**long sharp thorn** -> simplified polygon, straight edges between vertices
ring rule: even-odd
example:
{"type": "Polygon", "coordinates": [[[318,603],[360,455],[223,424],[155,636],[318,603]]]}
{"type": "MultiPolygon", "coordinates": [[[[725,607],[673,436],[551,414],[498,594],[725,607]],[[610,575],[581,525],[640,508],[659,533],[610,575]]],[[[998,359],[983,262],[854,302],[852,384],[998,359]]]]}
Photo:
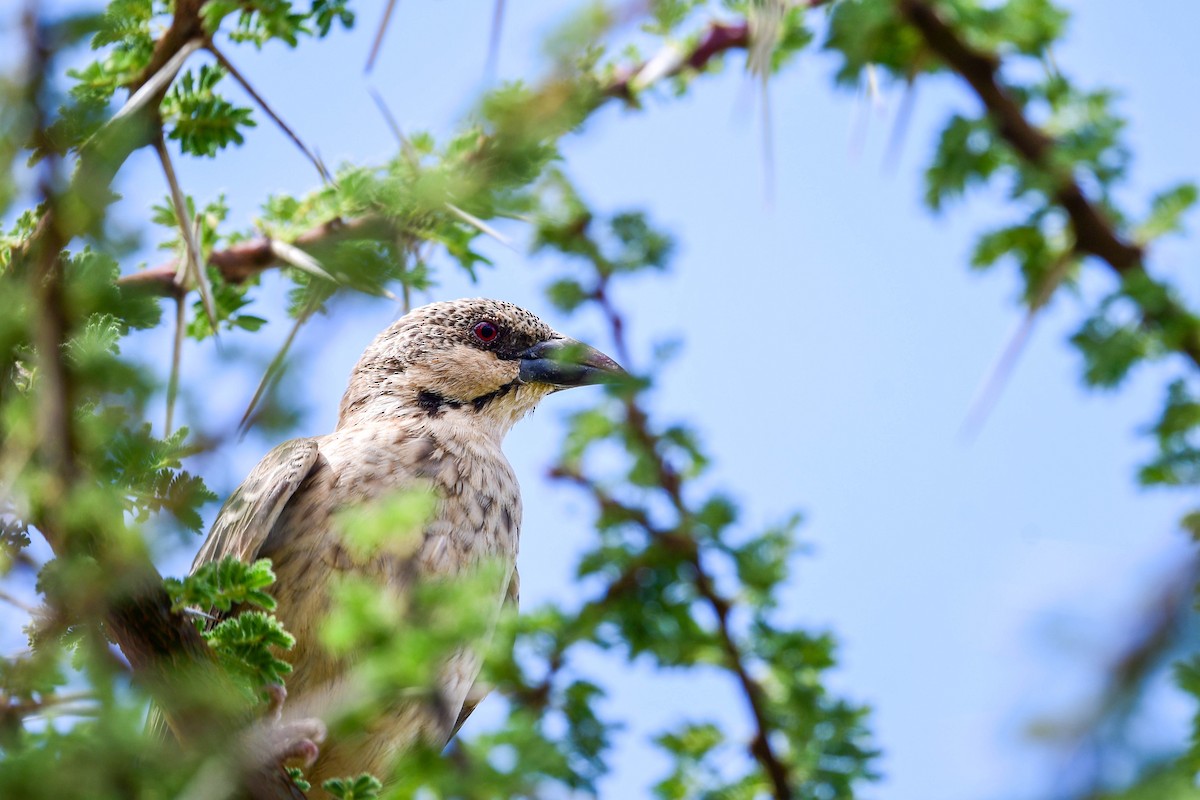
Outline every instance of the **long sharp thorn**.
{"type": "Polygon", "coordinates": [[[405,135],[383,97],[372,87],[368,87],[368,91],[389,128],[397,140],[405,157],[415,165],[419,158],[411,143],[405,135]]]}
{"type": "Polygon", "coordinates": [[[1067,277],[1074,262],[1075,247],[1072,241],[1062,252],[1041,282],[1036,294],[1030,302],[1028,311],[996,361],[985,377],[968,407],[968,411],[959,433],[965,438],[972,438],[983,425],[1003,390],[1033,329],[1037,316],[1051,299],[1055,291],[1067,277]]]}
{"type": "Polygon", "coordinates": [[[495,0],[493,10],[492,24],[489,38],[488,51],[485,66],[485,78],[489,80],[493,79],[496,73],[498,60],[498,54],[505,10],[505,0],[495,0]]]}
{"type": "Polygon", "coordinates": [[[203,255],[198,240],[198,233],[190,222],[185,196],[179,184],[164,138],[160,134],[154,143],[169,187],[178,225],[185,245],[186,276],[194,280],[201,295],[202,302],[212,327],[214,338],[218,335],[217,317],[211,287],[204,269],[203,255]]]}
{"type": "Polygon", "coordinates": [[[299,248],[279,240],[272,239],[269,246],[272,254],[280,260],[290,265],[314,276],[337,284],[339,281],[322,267],[319,261],[299,248]]]}
{"type": "Polygon", "coordinates": [[[315,167],[323,180],[327,183],[333,183],[332,178],[324,164],[314,152],[308,148],[291,127],[285,123],[282,119],[227,58],[215,45],[209,44],[208,49],[217,60],[221,67],[225,69],[242,87],[251,97],[261,109],[281,130],[308,159],[315,167]]]}
{"type": "Polygon", "coordinates": [[[1029,310],[1024,316],[977,390],[969,405],[968,412],[960,429],[960,435],[967,440],[973,438],[978,432],[994,407],[1027,341],[1036,321],[1036,310],[1029,310]]]}
{"type": "Polygon", "coordinates": [[[186,317],[186,311],[185,294],[181,291],[175,296],[176,314],[171,369],[167,387],[165,433],[169,437],[173,430],[174,411],[177,398],[181,367],[182,347],[186,317]]]}
{"type": "Polygon", "coordinates": [[[773,206],[775,198],[775,157],[772,116],[770,102],[769,82],[767,74],[763,73],[762,82],[762,118],[761,123],[763,127],[762,137],[763,159],[764,194],[765,205],[769,209],[773,206]]]}
{"type": "Polygon", "coordinates": [[[446,205],[449,210],[457,216],[483,233],[493,238],[514,252],[519,252],[509,239],[500,233],[482,220],[472,215],[447,201],[446,205]]]}
{"type": "Polygon", "coordinates": [[[907,81],[903,95],[893,125],[884,164],[884,172],[894,172],[899,163],[903,147],[911,122],[917,94],[917,83],[911,76],[907,81]]]}
{"type": "Polygon", "coordinates": [[[300,328],[311,315],[312,309],[306,309],[297,318],[285,341],[270,363],[259,384],[238,425],[239,439],[244,437],[252,423],[252,417],[269,386],[277,380],[282,373],[283,363],[289,351],[300,328]]]}
{"type": "Polygon", "coordinates": [[[373,68],[382,45],[382,42],[396,4],[397,0],[388,0],[383,16],[377,30],[365,67],[365,72],[369,73],[373,68]]]}
{"type": "MultiPolygon", "coordinates": [[[[211,282],[203,258],[192,259],[195,268],[194,277],[207,315],[213,328],[215,338],[218,332],[215,299],[211,282]]],[[[200,253],[201,218],[198,213],[193,226],[192,246],[196,254],[200,253]]]]}
{"type": "Polygon", "coordinates": [[[150,79],[131,95],[123,106],[112,118],[106,126],[138,112],[171,83],[187,59],[194,52],[204,46],[204,41],[198,38],[190,40],[155,73],[150,79]]]}

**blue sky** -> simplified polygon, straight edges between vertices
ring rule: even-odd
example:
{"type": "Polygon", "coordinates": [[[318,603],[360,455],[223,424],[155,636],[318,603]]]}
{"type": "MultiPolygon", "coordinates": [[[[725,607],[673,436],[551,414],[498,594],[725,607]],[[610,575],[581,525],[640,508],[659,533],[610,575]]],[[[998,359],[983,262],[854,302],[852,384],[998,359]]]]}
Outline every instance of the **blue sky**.
{"type": "MultiPolygon", "coordinates": [[[[565,167],[598,211],[645,208],[680,244],[669,275],[641,280],[618,293],[642,363],[656,341],[681,336],[687,347],[662,374],[654,399],[658,418],[696,424],[715,462],[714,480],[743,501],[746,524],[760,526],[802,509],[812,556],[800,559],[784,605],[789,617],[839,634],[843,662],[832,681],[840,692],[871,705],[885,779],[864,796],[908,800],[1041,797],[1053,785],[1064,754],[1027,734],[1031,723],[1083,711],[1116,648],[1132,636],[1150,595],[1189,552],[1177,526],[1188,497],[1134,487],[1135,466],[1152,448],[1139,429],[1152,419],[1169,366],[1140,373],[1119,392],[1097,394],[1080,387],[1080,360],[1065,341],[1080,321],[1079,305],[1064,296],[1044,315],[986,426],[968,441],[959,432],[973,394],[1019,320],[1011,273],[971,274],[965,265],[974,234],[1015,218],[996,198],[979,197],[934,218],[920,206],[921,176],[938,124],[951,109],[975,110],[971,98],[949,79],[922,84],[899,162],[883,167],[900,91],[886,88],[879,109],[831,87],[832,59],[806,52],[772,86],[776,171],[774,200],[764,200],[758,115],[738,58],[724,76],[700,80],[685,100],[650,100],[642,113],[608,107],[564,145],[565,167]]],[[[400,2],[375,73],[365,79],[361,68],[383,3],[362,2],[357,31],[299,49],[230,50],[232,60],[329,164],[381,162],[396,146],[365,89],[374,85],[406,130],[452,131],[482,87],[492,4],[449,0],[438,3],[400,2]]],[[[1152,191],[1200,175],[1195,140],[1200,53],[1179,34],[1200,25],[1200,7],[1184,3],[1125,4],[1095,0],[1078,4],[1058,65],[1085,85],[1120,89],[1135,160],[1126,200],[1138,210],[1152,191]]],[[[587,540],[589,509],[569,488],[543,481],[564,416],[588,397],[555,396],[511,434],[508,451],[524,487],[526,514],[521,561],[523,604],[575,596],[573,557],[587,540]]],[[[638,796],[665,768],[646,736],[685,718],[717,718],[744,731],[746,718],[730,682],[715,676],[684,680],[620,663],[604,670],[613,693],[605,711],[627,721],[604,796],[638,796]]],[[[264,119],[243,149],[206,162],[177,162],[184,189],[202,201],[226,191],[234,226],[244,227],[269,191],[304,192],[318,181],[307,161],[264,119]]],[[[302,331],[297,343],[312,371],[285,384],[307,410],[300,436],[331,430],[344,380],[362,347],[397,315],[394,303],[354,300],[302,331]]],[[[540,293],[555,267],[486,243],[496,266],[474,284],[447,269],[423,300],[482,295],[507,298],[542,313],[563,331],[605,347],[599,319],[557,319],[540,293]]],[[[537,76],[542,42],[564,13],[562,4],[540,1],[509,5],[499,57],[500,78],[537,76]]],[[[188,343],[184,364],[203,374],[190,415],[235,421],[254,387],[206,344],[188,343]]],[[[121,217],[133,224],[166,192],[154,160],[142,152],[123,178],[121,217]]],[[[214,486],[229,490],[273,442],[253,435],[200,464],[214,486]]],[[[1164,684],[1143,727],[1148,742],[1182,743],[1190,707],[1164,684]]],[[[1196,291],[1197,242],[1193,237],[1156,247],[1151,265],[1196,291]]],[[[135,343],[146,359],[166,366],[170,338],[162,330],[135,343]]],[[[254,314],[282,319],[278,291],[268,290],[254,314]]],[[[167,570],[184,571],[189,553],[163,556],[167,570]]],[[[1093,297],[1109,284],[1099,271],[1083,287],[1093,297]]],[[[252,342],[230,334],[224,344],[231,353],[252,342]]],[[[529,233],[514,223],[504,230],[520,243],[529,233]]],[[[273,324],[265,338],[280,342],[286,327],[273,324]]]]}

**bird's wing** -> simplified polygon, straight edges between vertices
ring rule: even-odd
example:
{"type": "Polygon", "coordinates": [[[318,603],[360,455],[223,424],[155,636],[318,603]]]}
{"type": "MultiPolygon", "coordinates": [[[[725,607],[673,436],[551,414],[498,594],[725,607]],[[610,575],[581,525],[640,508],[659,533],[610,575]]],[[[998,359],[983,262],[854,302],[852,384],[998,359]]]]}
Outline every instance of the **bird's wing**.
{"type": "MultiPolygon", "coordinates": [[[[477,678],[469,690],[454,726],[447,740],[453,739],[467,719],[479,704],[493,688],[481,679],[477,678]]],[[[504,600],[505,607],[511,606],[511,611],[515,613],[518,606],[520,581],[517,569],[514,565],[504,600]]]]}
{"type": "MultiPolygon", "coordinates": [[[[245,561],[255,558],[264,540],[278,518],[283,508],[312,469],[318,457],[318,447],[314,439],[294,439],[281,444],[268,453],[227,500],[192,565],[192,571],[202,565],[231,555],[245,561]]],[[[152,705],[147,721],[147,730],[166,736],[168,727],[160,708],[152,705]]]]}
{"type": "Polygon", "coordinates": [[[279,445],[266,455],[225,503],[193,564],[193,571],[202,564],[231,556],[247,562],[256,557],[264,541],[274,526],[284,507],[310,472],[318,459],[318,445],[315,439],[294,439],[279,445]]]}

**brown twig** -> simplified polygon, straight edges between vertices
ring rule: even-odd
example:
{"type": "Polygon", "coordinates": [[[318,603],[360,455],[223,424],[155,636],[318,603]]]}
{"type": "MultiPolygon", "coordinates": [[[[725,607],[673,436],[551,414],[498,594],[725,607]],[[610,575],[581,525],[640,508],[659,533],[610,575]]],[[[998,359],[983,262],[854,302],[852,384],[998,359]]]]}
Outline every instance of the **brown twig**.
{"type": "MultiPolygon", "coordinates": [[[[80,692],[66,692],[58,694],[42,694],[37,699],[18,697],[12,697],[0,693],[0,715],[22,717],[33,715],[47,710],[98,699],[94,693],[82,691],[80,692]]],[[[70,711],[78,710],[72,707],[70,711]]]]}
{"type": "MultiPolygon", "coordinates": [[[[1055,146],[1054,140],[1026,118],[1021,106],[998,78],[999,63],[997,58],[973,48],[931,7],[921,0],[898,0],[901,13],[921,34],[929,46],[961,77],[968,83],[984,105],[1001,135],[1022,157],[1035,166],[1049,170],[1053,169],[1051,157],[1055,146]]],[[[1101,210],[1088,200],[1079,184],[1069,174],[1059,174],[1056,199],[1070,215],[1079,249],[1103,259],[1120,274],[1140,268],[1143,256],[1141,248],[1121,237],[1101,210]]]]}
{"type": "MultiPolygon", "coordinates": [[[[745,22],[732,23],[712,22],[691,51],[682,55],[680,61],[658,78],[675,76],[688,69],[701,70],[714,59],[731,50],[744,49],[749,45],[749,28],[745,22]]],[[[270,237],[263,237],[209,253],[208,263],[216,267],[228,282],[241,282],[264,270],[285,265],[272,251],[270,237]]],[[[319,225],[295,238],[290,244],[307,249],[340,235],[369,235],[368,229],[386,224],[382,219],[367,217],[348,221],[335,220],[319,225]]],[[[170,292],[177,263],[173,261],[122,278],[119,283],[129,286],[143,286],[165,294],[170,292]]],[[[640,74],[648,61],[620,70],[601,90],[602,100],[618,99],[633,100],[634,93],[630,83],[640,74]]],[[[820,0],[810,0],[809,5],[814,7],[823,4],[820,0]]],[[[486,141],[481,138],[480,147],[486,146],[486,141]]]]}
{"type": "Polygon", "coordinates": [[[39,609],[35,606],[30,604],[10,593],[0,589],[0,602],[8,603],[32,617],[37,614],[39,609]]]}
{"type": "Polygon", "coordinates": [[[150,61],[140,74],[129,86],[130,92],[135,91],[160,70],[188,42],[205,36],[200,10],[207,0],[176,0],[171,24],[156,41],[150,61]]]}
{"type": "Polygon", "coordinates": [[[1049,733],[1057,738],[1057,749],[1064,755],[1058,769],[1061,784],[1082,787],[1074,792],[1056,792],[1054,796],[1079,800],[1097,800],[1112,796],[1107,790],[1105,766],[1112,760],[1104,757],[1109,747],[1125,745],[1142,699],[1153,686],[1164,665],[1176,659],[1181,642],[1189,641],[1197,583],[1200,573],[1200,561],[1193,555],[1152,588],[1144,612],[1138,615],[1104,668],[1103,683],[1088,701],[1086,707],[1068,715],[1065,723],[1051,719],[1034,721],[1042,739],[1049,733]]]}
{"type": "MultiPolygon", "coordinates": [[[[63,248],[102,213],[103,203],[89,214],[74,213],[83,199],[107,192],[112,175],[133,149],[153,142],[160,128],[152,126],[139,138],[114,133],[94,151],[81,154],[75,178],[65,192],[60,185],[61,160],[48,140],[46,106],[50,99],[44,89],[52,55],[39,17],[37,0],[29,0],[21,21],[29,50],[27,104],[31,110],[33,142],[47,154],[40,166],[38,186],[45,208],[37,230],[20,253],[14,253],[19,269],[27,271],[34,315],[32,337],[37,356],[38,465],[47,475],[27,520],[42,534],[57,556],[69,559],[92,557],[111,573],[102,608],[74,610],[82,616],[96,615],[129,662],[135,680],[162,703],[180,740],[210,749],[236,722],[211,698],[235,696],[236,690],[215,663],[211,649],[191,622],[173,609],[160,575],[145,554],[126,546],[113,547],[110,533],[72,507],[78,490],[87,490],[92,480],[83,466],[75,429],[75,385],[64,351],[73,327],[67,311],[63,248]],[[98,186],[81,187],[81,183],[108,175],[98,186]]],[[[171,59],[200,29],[198,12],[202,0],[177,0],[175,20],[156,46],[152,60],[134,89],[171,59]]],[[[243,790],[255,798],[303,798],[280,768],[249,778],[243,790]]]]}
{"type": "MultiPolygon", "coordinates": [[[[602,507],[617,508],[645,530],[653,540],[666,546],[692,566],[697,593],[710,607],[716,619],[718,636],[728,669],[735,675],[753,718],[756,731],[750,750],[770,781],[776,800],[790,800],[794,795],[789,767],[776,752],[770,736],[775,729],[769,715],[766,689],[750,673],[747,656],[734,634],[731,619],[733,603],[718,590],[695,538],[688,533],[693,515],[685,500],[680,475],[660,453],[660,438],[651,431],[648,416],[633,396],[623,400],[627,425],[651,462],[656,473],[657,482],[679,517],[678,529],[667,532],[653,525],[647,515],[619,503],[599,487],[578,473],[562,472],[558,474],[586,487],[602,507]]],[[[631,363],[623,318],[607,294],[605,282],[601,282],[592,296],[605,315],[618,356],[627,365],[631,363]]],[[[634,563],[609,588],[610,595],[617,584],[632,586],[642,565],[634,563]]]]}
{"type": "MultiPolygon", "coordinates": [[[[742,648],[733,635],[730,619],[733,604],[717,590],[714,581],[704,565],[700,551],[693,543],[685,555],[695,570],[696,588],[715,614],[722,647],[727,657],[727,665],[737,678],[755,722],[756,734],[751,746],[751,752],[760,763],[772,784],[776,800],[789,800],[793,795],[789,768],[776,753],[770,737],[774,727],[768,717],[766,692],[763,686],[750,675],[742,648]]],[[[647,416],[634,400],[626,400],[627,421],[651,457],[657,471],[659,482],[680,515],[685,518],[692,516],[682,496],[681,485],[678,475],[658,453],[658,440],[649,429],[647,416]]]]}
{"type": "MultiPolygon", "coordinates": [[[[1144,255],[1142,248],[1120,234],[1102,210],[1087,197],[1080,185],[1069,172],[1058,170],[1053,165],[1056,143],[1050,136],[1032,123],[999,77],[999,61],[995,56],[972,47],[952,28],[932,6],[922,0],[896,0],[900,13],[921,35],[929,47],[942,61],[968,84],[983,104],[998,132],[1020,157],[1054,177],[1057,183],[1053,199],[1069,216],[1078,250],[1101,259],[1119,276],[1126,277],[1142,272],[1144,255]]],[[[1189,315],[1178,303],[1170,302],[1154,312],[1145,314],[1146,321],[1163,328],[1189,315]]],[[[1190,337],[1179,343],[1179,350],[1200,366],[1200,333],[1194,331],[1190,337]]]]}
{"type": "MultiPolygon", "coordinates": [[[[210,252],[206,263],[217,268],[227,282],[240,283],[267,269],[285,265],[289,263],[279,257],[271,237],[263,237],[210,252]]],[[[307,249],[345,238],[365,237],[385,234],[390,227],[386,220],[376,217],[362,217],[348,221],[336,219],[321,224],[299,235],[289,243],[294,246],[307,249]]],[[[122,277],[117,281],[122,286],[143,288],[163,294],[171,294],[179,261],[173,260],[158,266],[122,277]]]]}
{"type": "MultiPolygon", "coordinates": [[[[687,70],[700,71],[716,58],[731,50],[748,48],[750,41],[749,24],[744,21],[730,23],[712,22],[693,49],[687,53],[680,54],[671,67],[662,73],[658,78],[673,77],[687,70]]],[[[636,95],[633,83],[653,59],[617,70],[613,78],[602,89],[602,94],[608,98],[617,98],[634,103],[636,95]]]]}

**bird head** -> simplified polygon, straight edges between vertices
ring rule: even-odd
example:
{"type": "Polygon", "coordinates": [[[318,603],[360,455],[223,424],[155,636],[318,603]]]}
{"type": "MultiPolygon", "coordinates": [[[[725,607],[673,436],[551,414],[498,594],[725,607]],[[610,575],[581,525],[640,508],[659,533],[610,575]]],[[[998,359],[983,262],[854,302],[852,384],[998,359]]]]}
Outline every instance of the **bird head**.
{"type": "Polygon", "coordinates": [[[376,419],[399,415],[467,415],[503,433],[551,392],[570,387],[611,381],[625,373],[612,359],[597,350],[558,333],[532,313],[510,303],[488,299],[465,299],[431,304],[410,311],[382,333],[366,349],[352,373],[350,385],[342,401],[339,428],[353,420],[376,419]]]}

